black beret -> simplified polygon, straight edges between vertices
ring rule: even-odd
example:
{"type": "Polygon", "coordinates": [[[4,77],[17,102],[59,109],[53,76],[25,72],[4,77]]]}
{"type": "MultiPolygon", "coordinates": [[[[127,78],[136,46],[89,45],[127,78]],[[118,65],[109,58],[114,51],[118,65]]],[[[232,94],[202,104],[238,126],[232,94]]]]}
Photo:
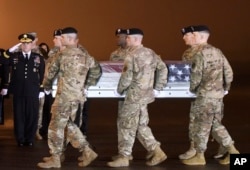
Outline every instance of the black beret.
{"type": "Polygon", "coordinates": [[[19,38],[20,42],[24,43],[25,41],[26,43],[31,42],[35,39],[34,36],[30,35],[32,34],[28,34],[24,33],[26,34],[22,34],[18,36],[18,40],[19,38]]]}
{"type": "Polygon", "coordinates": [[[131,29],[127,29],[127,35],[132,35],[137,34],[144,35],[143,31],[141,29],[137,28],[129,28],[131,29]]]}
{"type": "Polygon", "coordinates": [[[71,27],[67,27],[63,29],[62,30],[61,34],[68,34],[73,33],[77,34],[77,30],[75,28],[71,27]]]}
{"type": "Polygon", "coordinates": [[[193,32],[208,32],[209,33],[210,32],[209,28],[205,25],[195,25],[197,26],[193,26],[194,30],[193,32]]]}
{"type": "Polygon", "coordinates": [[[60,36],[62,34],[62,30],[60,29],[58,29],[53,32],[53,36],[60,36]]]}
{"type": "Polygon", "coordinates": [[[185,27],[181,29],[181,32],[184,36],[186,33],[193,32],[194,31],[194,27],[192,26],[187,26],[189,27],[185,27]]]}
{"type": "Polygon", "coordinates": [[[115,32],[115,35],[123,34],[127,34],[127,30],[125,29],[118,28],[115,32]]]}

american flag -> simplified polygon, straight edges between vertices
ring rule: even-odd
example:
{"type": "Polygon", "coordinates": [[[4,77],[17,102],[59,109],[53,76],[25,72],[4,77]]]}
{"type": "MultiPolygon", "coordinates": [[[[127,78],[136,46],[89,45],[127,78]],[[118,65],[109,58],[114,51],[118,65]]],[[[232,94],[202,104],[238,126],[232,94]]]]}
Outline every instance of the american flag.
{"type": "MultiPolygon", "coordinates": [[[[189,62],[179,61],[172,61],[166,60],[168,61],[163,61],[165,62],[168,69],[168,83],[186,83],[190,81],[190,71],[191,65],[189,62]]],[[[107,61],[103,62],[100,62],[100,65],[101,63],[103,73],[121,73],[122,71],[123,66],[123,62],[118,62],[107,61]]]]}
{"type": "Polygon", "coordinates": [[[186,83],[190,81],[190,74],[191,64],[187,62],[173,61],[168,61],[164,62],[166,63],[168,70],[168,83],[171,83],[182,82],[186,83]]]}

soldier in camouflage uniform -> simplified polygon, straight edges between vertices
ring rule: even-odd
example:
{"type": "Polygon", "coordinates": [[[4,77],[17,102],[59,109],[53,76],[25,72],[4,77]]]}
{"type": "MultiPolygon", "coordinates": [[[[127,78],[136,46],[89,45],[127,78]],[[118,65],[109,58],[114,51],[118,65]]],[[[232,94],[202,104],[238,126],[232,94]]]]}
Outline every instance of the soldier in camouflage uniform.
{"type": "MultiPolygon", "coordinates": [[[[195,38],[193,32],[194,31],[193,26],[189,26],[184,28],[181,30],[183,36],[183,40],[184,40],[186,45],[190,47],[183,53],[182,58],[183,61],[192,62],[194,55],[198,52],[199,52],[202,47],[198,44],[196,44],[195,38]]],[[[191,107],[189,117],[190,118],[189,123],[189,134],[190,146],[189,150],[184,153],[184,154],[179,155],[179,159],[184,160],[184,159],[188,159],[192,157],[196,154],[196,151],[194,147],[194,141],[193,143],[194,137],[194,132],[193,128],[194,128],[193,124],[195,116],[195,113],[191,111],[193,111],[192,107],[194,106],[194,102],[192,100],[191,105],[191,107]]],[[[218,158],[219,158],[223,157],[226,153],[227,152],[226,148],[221,145],[220,145],[218,153],[213,157],[218,158]]],[[[213,136],[213,133],[212,134],[213,136]]]]}
{"type": "Polygon", "coordinates": [[[233,79],[233,72],[231,66],[226,58],[220,50],[207,43],[208,38],[210,34],[208,27],[203,25],[193,26],[193,33],[197,44],[199,49],[193,56],[191,74],[190,87],[190,91],[197,96],[191,108],[192,109],[190,112],[194,113],[193,127],[193,131],[195,135],[193,137],[194,143],[194,147],[197,153],[191,158],[186,160],[182,160],[183,163],[187,165],[206,165],[204,154],[207,148],[207,144],[211,129],[214,134],[213,137],[222,145],[227,148],[228,154],[225,159],[219,161],[222,164],[229,164],[229,154],[236,154],[240,152],[234,147],[233,141],[231,137],[225,127],[221,124],[223,109],[223,98],[225,93],[227,93],[230,88],[231,83],[233,79]]]}
{"type": "Polygon", "coordinates": [[[117,91],[121,95],[126,92],[125,100],[120,112],[118,114],[119,137],[118,146],[119,157],[113,161],[107,163],[108,166],[113,167],[120,167],[129,166],[129,157],[132,153],[135,137],[137,137],[147,151],[152,153],[147,159],[146,165],[150,166],[154,166],[164,161],[167,157],[160,147],[160,143],[155,139],[149,126],[148,127],[149,120],[147,108],[148,104],[153,102],[155,98],[154,93],[154,88],[157,90],[162,90],[166,85],[168,71],[165,64],[155,52],[150,49],[144,47],[141,43],[143,36],[143,32],[139,29],[133,28],[127,30],[127,37],[128,53],[125,58],[124,63],[123,71],[118,84],[117,91]]]}
{"type": "MultiPolygon", "coordinates": [[[[117,45],[119,46],[116,50],[111,53],[110,57],[110,61],[122,61],[123,63],[128,47],[127,49],[126,42],[127,30],[125,29],[119,28],[115,31],[115,35],[117,39],[117,45]]],[[[124,102],[124,99],[122,98],[120,99],[118,99],[118,112],[122,111],[121,110],[121,108],[124,102]]],[[[115,155],[117,156],[112,156],[112,160],[118,159],[116,158],[120,156],[121,155],[115,155]]],[[[131,160],[133,159],[132,155],[130,155],[129,158],[131,160]]],[[[117,131],[119,132],[119,127],[117,123],[117,131]]],[[[120,133],[118,133],[118,141],[119,139],[119,135],[120,133]]]]}
{"type": "MultiPolygon", "coordinates": [[[[89,69],[86,80],[85,85],[85,89],[88,89],[89,86],[93,86],[97,84],[97,82],[101,76],[102,71],[99,62],[98,62],[93,58],[95,63],[93,67],[89,69]]],[[[80,116],[79,114],[79,119],[77,119],[80,129],[84,135],[87,135],[88,127],[88,113],[90,105],[90,101],[89,99],[85,101],[84,106],[82,110],[79,110],[80,116]]],[[[78,48],[84,52],[84,53],[88,53],[88,52],[82,45],[78,44],[78,48]]]]}
{"type": "Polygon", "coordinates": [[[110,57],[110,61],[124,61],[124,57],[125,57],[127,51],[126,40],[127,32],[126,34],[126,29],[122,29],[120,28],[115,31],[115,34],[117,38],[117,45],[119,46],[118,49],[117,49],[111,53],[110,57]]]}
{"type": "MultiPolygon", "coordinates": [[[[40,133],[44,139],[47,139],[48,132],[48,128],[51,116],[51,111],[50,113],[52,103],[54,102],[54,98],[52,96],[52,91],[45,91],[45,96],[43,109],[42,118],[42,126],[40,129],[40,133]]],[[[48,73],[48,69],[50,65],[57,53],[64,49],[64,46],[61,45],[61,29],[58,29],[53,32],[53,39],[54,47],[51,49],[50,50],[48,54],[48,58],[49,59],[45,60],[45,75],[49,74],[48,73]]],[[[56,79],[53,81],[57,81],[56,79]]]]}
{"type": "Polygon", "coordinates": [[[80,108],[81,110],[86,99],[85,92],[85,83],[87,75],[89,69],[95,66],[94,58],[85,53],[77,47],[78,38],[76,29],[71,27],[67,27],[62,30],[62,45],[66,46],[66,48],[58,53],[51,64],[43,82],[44,88],[47,90],[51,89],[52,85],[53,79],[58,76],[58,86],[56,95],[55,100],[52,106],[51,113],[52,115],[49,127],[48,136],[48,145],[50,149],[51,157],[48,161],[38,163],[38,167],[43,168],[60,168],[61,166],[60,155],[62,154],[65,140],[65,133],[67,133],[67,137],[74,148],[77,148],[82,154],[83,161],[82,159],[78,165],[82,167],[89,165],[92,161],[96,159],[97,155],[89,146],[89,144],[85,137],[82,133],[78,126],[74,123],[76,115],[76,111],[80,108]]]}

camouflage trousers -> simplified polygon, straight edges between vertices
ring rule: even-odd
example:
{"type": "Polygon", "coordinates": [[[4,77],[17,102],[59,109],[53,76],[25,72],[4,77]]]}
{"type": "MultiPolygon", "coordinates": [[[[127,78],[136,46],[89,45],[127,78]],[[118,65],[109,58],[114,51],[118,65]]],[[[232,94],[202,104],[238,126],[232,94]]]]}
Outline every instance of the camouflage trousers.
{"type": "MultiPolygon", "coordinates": [[[[190,141],[194,141],[194,137],[195,133],[194,128],[194,122],[196,110],[195,107],[195,102],[193,101],[192,100],[191,105],[189,116],[189,139],[190,141]]],[[[212,131],[211,136],[212,136],[212,140],[215,139],[219,138],[215,136],[218,135],[212,131]]],[[[221,112],[221,119],[223,118],[224,112],[224,108],[222,105],[221,112]]]]}
{"type": "Polygon", "coordinates": [[[80,152],[84,150],[85,146],[89,145],[88,141],[86,140],[86,136],[84,136],[79,128],[74,122],[79,105],[82,111],[83,103],[75,102],[63,102],[63,104],[58,104],[55,102],[52,106],[51,111],[52,115],[51,116],[51,120],[49,125],[48,136],[48,145],[50,149],[50,153],[56,155],[56,154],[60,155],[67,148],[65,148],[68,142],[70,142],[73,147],[79,149],[80,152]]]}
{"type": "Polygon", "coordinates": [[[221,122],[223,114],[223,107],[224,109],[223,99],[217,99],[209,98],[197,97],[193,104],[193,107],[192,107],[194,115],[193,129],[194,135],[193,134],[195,149],[199,152],[205,152],[207,148],[207,144],[211,130],[214,135],[213,136],[219,144],[220,144],[225,147],[227,147],[234,143],[233,142],[231,137],[225,127],[226,126],[223,126],[221,122]]]}
{"type": "Polygon", "coordinates": [[[46,97],[41,97],[43,98],[39,98],[39,105],[38,120],[38,128],[39,130],[42,126],[43,113],[43,109],[45,98],[46,97]]]}
{"type": "Polygon", "coordinates": [[[117,126],[118,124],[118,148],[119,154],[126,156],[130,155],[132,154],[132,150],[135,140],[136,137],[144,147],[147,151],[151,151],[155,149],[155,147],[161,144],[155,139],[149,126],[148,127],[149,119],[147,108],[147,104],[141,104],[137,103],[131,104],[127,104],[124,102],[122,106],[120,111],[118,113],[117,126]]]}

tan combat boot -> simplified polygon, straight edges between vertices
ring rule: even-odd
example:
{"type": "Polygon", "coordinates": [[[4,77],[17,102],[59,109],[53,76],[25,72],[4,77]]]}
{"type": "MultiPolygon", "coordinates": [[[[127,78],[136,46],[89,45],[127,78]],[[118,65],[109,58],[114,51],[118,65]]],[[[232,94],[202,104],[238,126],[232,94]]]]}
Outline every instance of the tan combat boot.
{"type": "Polygon", "coordinates": [[[61,167],[60,156],[58,155],[54,155],[50,157],[52,158],[50,159],[46,162],[41,162],[37,164],[38,167],[43,168],[59,168],[61,167]]]}
{"type": "MultiPolygon", "coordinates": [[[[91,148],[87,147],[86,147],[82,153],[82,160],[77,164],[81,167],[84,167],[89,165],[92,161],[96,159],[98,155],[96,155],[98,154],[94,152],[91,148]]],[[[79,161],[79,158],[78,159],[79,161]]]]}
{"type": "Polygon", "coordinates": [[[189,150],[187,151],[183,154],[179,155],[179,159],[184,160],[192,158],[194,155],[195,157],[196,151],[194,147],[194,142],[191,141],[189,150]]]}
{"type": "MultiPolygon", "coordinates": [[[[113,160],[119,159],[118,158],[123,156],[119,154],[118,154],[119,155],[112,156],[111,160],[112,159],[113,160]]],[[[129,155],[128,158],[131,162],[133,160],[133,156],[131,155],[129,155]]]]}
{"type": "Polygon", "coordinates": [[[165,160],[167,159],[167,155],[164,153],[160,147],[161,146],[157,146],[155,149],[155,150],[152,151],[152,155],[150,159],[145,163],[147,164],[145,165],[152,166],[159,164],[165,160]]]}
{"type": "MultiPolygon", "coordinates": [[[[66,155],[62,154],[61,153],[60,158],[61,163],[65,161],[65,156],[66,155]]],[[[43,161],[47,162],[48,161],[53,158],[51,157],[53,156],[48,156],[50,157],[43,157],[43,161]]]]}
{"type": "Polygon", "coordinates": [[[205,165],[206,163],[204,155],[204,153],[196,153],[196,155],[195,156],[191,158],[186,160],[182,160],[182,163],[188,165],[205,165]]]}
{"type": "Polygon", "coordinates": [[[107,163],[108,166],[111,167],[128,167],[129,165],[129,158],[125,156],[121,155],[118,157],[117,158],[117,159],[113,161],[107,163]]]}
{"type": "Polygon", "coordinates": [[[219,152],[215,155],[214,156],[215,159],[221,158],[227,154],[227,148],[222,145],[220,145],[218,151],[219,152]]]}
{"type": "Polygon", "coordinates": [[[152,158],[154,154],[154,152],[152,151],[148,151],[145,158],[147,159],[145,160],[148,160],[152,158]]]}
{"type": "Polygon", "coordinates": [[[235,147],[233,144],[227,148],[228,154],[227,155],[224,159],[219,161],[220,164],[226,165],[230,163],[230,154],[239,154],[239,152],[235,147]]]}

